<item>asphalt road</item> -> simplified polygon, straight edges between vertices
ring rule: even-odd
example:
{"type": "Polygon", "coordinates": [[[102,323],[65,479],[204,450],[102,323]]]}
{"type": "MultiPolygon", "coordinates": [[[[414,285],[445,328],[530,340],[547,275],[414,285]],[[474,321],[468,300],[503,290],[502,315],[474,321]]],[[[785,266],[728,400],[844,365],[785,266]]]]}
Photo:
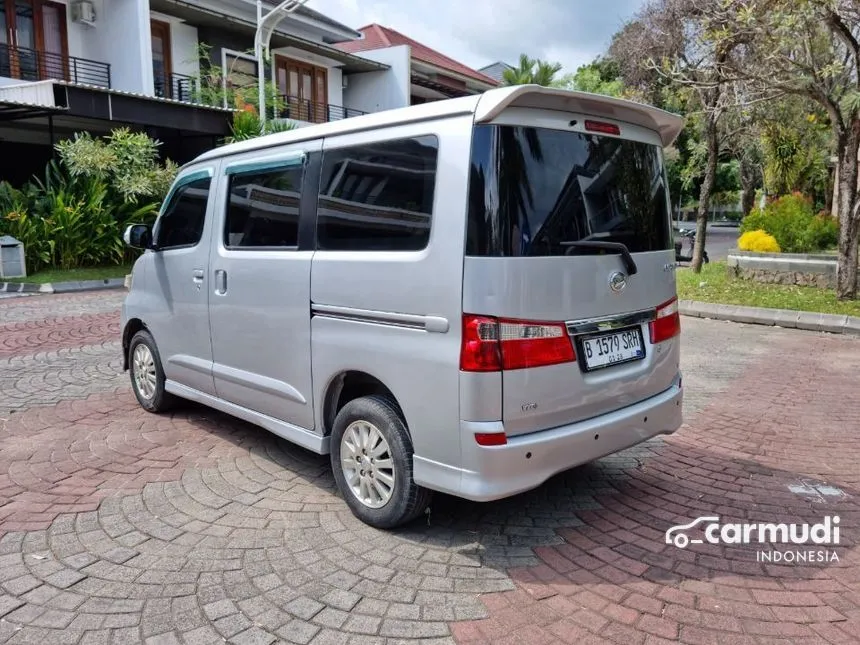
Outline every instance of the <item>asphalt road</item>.
{"type": "MultiPolygon", "coordinates": [[[[728,255],[729,251],[736,248],[739,232],[737,227],[719,226],[708,225],[705,245],[711,261],[724,261],[728,255]]],[[[687,240],[684,240],[683,249],[683,253],[686,255],[691,253],[687,240]]],[[[682,228],[694,228],[695,222],[682,222],[682,228]]]]}

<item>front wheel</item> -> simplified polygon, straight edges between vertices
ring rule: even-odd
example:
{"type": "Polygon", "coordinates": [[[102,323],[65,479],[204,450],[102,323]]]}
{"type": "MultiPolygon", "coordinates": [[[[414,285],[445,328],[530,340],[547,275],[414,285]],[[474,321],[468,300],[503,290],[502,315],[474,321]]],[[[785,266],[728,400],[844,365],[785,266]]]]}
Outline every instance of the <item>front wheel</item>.
{"type": "Polygon", "coordinates": [[[129,345],[129,369],[133,391],[140,405],[149,412],[158,413],[168,410],[175,401],[174,397],[165,390],[165,378],[159,354],[153,338],[147,330],[141,330],[134,335],[129,345]]]}
{"type": "Polygon", "coordinates": [[[373,395],[352,400],[341,409],[335,420],[331,438],[331,464],[336,483],[352,513],[365,524],[384,529],[393,528],[413,520],[425,510],[430,501],[431,491],[415,485],[412,475],[413,447],[404,422],[394,403],[388,397],[373,395]]]}

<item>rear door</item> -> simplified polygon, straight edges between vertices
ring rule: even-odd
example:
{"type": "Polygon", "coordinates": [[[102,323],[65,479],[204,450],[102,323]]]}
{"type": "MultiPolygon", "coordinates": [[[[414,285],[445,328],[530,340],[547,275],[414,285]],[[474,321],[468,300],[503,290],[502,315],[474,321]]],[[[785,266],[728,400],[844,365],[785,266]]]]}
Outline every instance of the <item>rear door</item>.
{"type": "Polygon", "coordinates": [[[648,129],[603,118],[530,109],[510,109],[491,124],[474,127],[469,223],[464,274],[464,312],[499,319],[501,345],[507,366],[503,371],[502,417],[507,435],[528,433],[590,418],[640,401],[669,388],[677,375],[679,358],[676,335],[665,323],[676,326],[674,261],[668,195],[659,137],[648,129]],[[660,307],[661,311],[661,323],[652,323],[660,307]]]}

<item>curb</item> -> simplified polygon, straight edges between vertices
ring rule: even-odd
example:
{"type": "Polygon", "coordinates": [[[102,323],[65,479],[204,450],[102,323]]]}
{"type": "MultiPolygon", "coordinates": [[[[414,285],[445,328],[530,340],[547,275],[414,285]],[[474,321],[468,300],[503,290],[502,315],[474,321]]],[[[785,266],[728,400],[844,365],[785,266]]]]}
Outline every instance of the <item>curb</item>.
{"type": "Polygon", "coordinates": [[[860,318],[852,316],[746,306],[709,303],[690,300],[680,300],[678,309],[682,315],[693,317],[788,328],[860,336],[860,318]]]}
{"type": "Polygon", "coordinates": [[[52,283],[30,283],[0,282],[0,293],[33,293],[47,294],[89,291],[124,288],[126,283],[126,278],[116,278],[111,279],[76,281],[52,283]]]}

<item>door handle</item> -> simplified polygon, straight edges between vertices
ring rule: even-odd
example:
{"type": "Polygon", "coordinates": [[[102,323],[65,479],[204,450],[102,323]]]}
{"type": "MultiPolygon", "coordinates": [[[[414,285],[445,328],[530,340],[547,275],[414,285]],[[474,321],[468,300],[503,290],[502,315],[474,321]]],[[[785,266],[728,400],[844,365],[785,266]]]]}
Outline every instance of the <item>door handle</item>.
{"type": "Polygon", "coordinates": [[[204,274],[203,270],[198,269],[193,271],[193,281],[196,283],[200,283],[202,282],[204,278],[204,274]]]}
{"type": "Polygon", "coordinates": [[[227,290],[227,275],[225,270],[215,270],[215,291],[216,295],[225,295],[227,290]]]}

